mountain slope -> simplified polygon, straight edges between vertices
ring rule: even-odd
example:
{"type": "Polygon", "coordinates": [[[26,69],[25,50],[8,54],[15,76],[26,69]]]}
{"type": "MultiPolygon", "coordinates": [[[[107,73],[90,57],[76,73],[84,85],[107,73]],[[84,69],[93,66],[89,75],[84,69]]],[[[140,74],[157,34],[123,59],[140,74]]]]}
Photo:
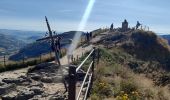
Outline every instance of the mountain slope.
{"type": "Polygon", "coordinates": [[[119,31],[109,32],[108,30],[107,34],[96,44],[100,47],[100,55],[101,55],[99,63],[96,69],[95,81],[93,87],[91,98],[93,100],[103,100],[107,99],[112,100],[146,100],[144,99],[151,100],[170,100],[170,63],[170,48],[167,41],[152,32],[138,30],[132,31],[126,32],[117,32],[119,31]]]}
{"type": "Polygon", "coordinates": [[[99,42],[105,45],[108,45],[108,43],[111,43],[111,45],[115,45],[120,48],[123,49],[130,54],[136,56],[136,58],[146,61],[157,61],[163,65],[164,65],[163,67],[170,69],[168,66],[170,65],[170,48],[168,44],[167,40],[164,39],[158,36],[155,33],[151,32],[147,32],[138,30],[136,31],[135,31],[127,33],[122,33],[118,32],[110,34],[110,36],[107,36],[103,38],[104,39],[99,42]]]}
{"type": "Polygon", "coordinates": [[[29,39],[34,36],[34,37],[38,37],[38,38],[43,36],[45,32],[37,31],[29,31],[15,30],[4,29],[0,29],[0,33],[1,33],[5,35],[11,36],[16,38],[16,39],[24,41],[26,43],[30,43],[36,40],[32,38],[33,39],[29,39]]]}
{"type": "Polygon", "coordinates": [[[24,46],[25,44],[23,41],[19,40],[14,37],[7,35],[1,34],[0,32],[0,48],[1,48],[0,52],[1,50],[0,54],[1,56],[3,51],[4,52],[7,54],[15,51],[18,50],[24,46]]]}
{"type": "MultiPolygon", "coordinates": [[[[40,56],[39,55],[46,53],[49,53],[51,51],[51,47],[49,43],[45,42],[35,42],[30,44],[29,44],[22,48],[21,48],[19,52],[15,54],[8,58],[11,60],[15,60],[13,61],[17,60],[21,60],[23,57],[23,55],[28,58],[40,56]]],[[[68,31],[70,32],[66,32],[58,35],[62,38],[61,42],[61,46],[64,47],[68,46],[69,45],[68,42],[71,38],[72,40],[74,36],[77,31],[68,31]]],[[[80,34],[84,34],[84,32],[79,32],[80,34]]]]}

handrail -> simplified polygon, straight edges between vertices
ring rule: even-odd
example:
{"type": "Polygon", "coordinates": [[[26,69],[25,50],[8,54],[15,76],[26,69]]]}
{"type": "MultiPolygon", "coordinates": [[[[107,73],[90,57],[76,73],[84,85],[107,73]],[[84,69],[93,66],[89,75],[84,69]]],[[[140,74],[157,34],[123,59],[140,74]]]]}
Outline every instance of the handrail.
{"type": "Polygon", "coordinates": [[[89,80],[87,88],[84,96],[84,100],[88,99],[87,98],[87,96],[90,85],[92,77],[92,74],[89,75],[89,80]]]}
{"type": "Polygon", "coordinates": [[[93,63],[93,60],[90,64],[85,76],[82,84],[80,89],[78,93],[77,99],[75,100],[79,100],[80,94],[81,96],[81,92],[82,90],[84,85],[88,75],[93,63]]]}
{"type": "Polygon", "coordinates": [[[76,68],[76,73],[82,66],[91,55],[94,51],[94,48],[90,53],[80,65],[76,68]]]}
{"type": "Polygon", "coordinates": [[[79,65],[78,67],[74,66],[70,66],[69,69],[69,84],[68,99],[71,100],[78,100],[82,97],[80,96],[84,96],[82,98],[82,100],[86,100],[88,96],[88,93],[91,89],[93,84],[94,76],[94,71],[95,55],[95,51],[96,53],[95,46],[85,58],[79,65]],[[91,61],[90,59],[90,65],[89,63],[88,68],[86,72],[85,74],[84,72],[85,75],[83,79],[83,82],[82,82],[79,90],[77,94],[76,90],[77,74],[78,72],[83,66],[88,59],[90,58],[92,57],[91,61]],[[82,95],[83,90],[86,83],[87,83],[87,85],[85,89],[85,96],[84,94],[82,95]]]}

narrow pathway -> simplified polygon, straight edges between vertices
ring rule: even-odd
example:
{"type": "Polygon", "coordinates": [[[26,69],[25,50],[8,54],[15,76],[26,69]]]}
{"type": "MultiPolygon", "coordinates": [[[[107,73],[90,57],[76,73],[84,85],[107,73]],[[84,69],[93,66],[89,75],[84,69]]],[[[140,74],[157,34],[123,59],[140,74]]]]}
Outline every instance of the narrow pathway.
{"type": "MultiPolygon", "coordinates": [[[[28,68],[22,68],[17,70],[9,71],[4,72],[0,73],[0,79],[7,78],[17,78],[21,76],[25,75],[30,67],[26,67],[28,68]]],[[[74,56],[77,57],[77,55],[80,56],[82,55],[82,53],[88,52],[90,49],[91,51],[92,45],[90,45],[83,48],[84,47],[81,47],[77,48],[73,53],[74,56]]],[[[67,65],[68,63],[68,61],[67,56],[64,56],[64,57],[60,59],[62,65],[67,65]]],[[[54,63],[53,61],[52,63],[54,63]]]]}

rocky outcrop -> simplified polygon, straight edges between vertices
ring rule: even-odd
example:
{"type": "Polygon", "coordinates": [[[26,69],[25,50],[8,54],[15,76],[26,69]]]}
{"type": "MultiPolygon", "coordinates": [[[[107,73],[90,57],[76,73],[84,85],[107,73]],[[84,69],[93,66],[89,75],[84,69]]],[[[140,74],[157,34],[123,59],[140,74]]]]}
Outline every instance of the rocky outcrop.
{"type": "MultiPolygon", "coordinates": [[[[62,82],[62,73],[57,71],[59,67],[56,64],[52,63],[44,63],[33,67],[31,67],[26,75],[18,77],[19,78],[5,78],[0,81],[0,99],[5,100],[36,100],[34,99],[42,100],[40,99],[46,100],[50,100],[48,99],[55,100],[65,100],[66,96],[63,94],[65,90],[63,84],[61,84],[62,82]],[[48,88],[54,85],[57,85],[53,88],[48,88]],[[60,90],[62,92],[57,92],[60,90]],[[61,89],[56,89],[59,88],[61,89]],[[56,84],[60,84],[58,85],[56,84]]],[[[65,72],[64,74],[66,74],[65,72]]]]}

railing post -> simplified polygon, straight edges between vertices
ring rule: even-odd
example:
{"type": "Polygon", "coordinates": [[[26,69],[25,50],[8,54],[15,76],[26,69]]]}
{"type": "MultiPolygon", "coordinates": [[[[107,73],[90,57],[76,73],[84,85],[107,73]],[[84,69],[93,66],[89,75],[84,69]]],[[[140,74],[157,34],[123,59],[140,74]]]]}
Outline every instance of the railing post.
{"type": "Polygon", "coordinates": [[[77,62],[79,60],[79,56],[77,54],[77,62]]]}
{"type": "Polygon", "coordinates": [[[42,60],[42,54],[40,54],[40,64],[42,60]]]}
{"type": "Polygon", "coordinates": [[[94,50],[92,54],[92,58],[93,62],[92,67],[92,73],[94,73],[94,65],[95,61],[96,49],[97,48],[93,47],[94,50]]]}
{"type": "Polygon", "coordinates": [[[92,76],[89,90],[88,91],[88,98],[90,96],[90,92],[92,89],[92,87],[94,79],[94,71],[95,59],[96,49],[97,48],[93,47],[94,50],[92,54],[92,61],[93,59],[92,68],[92,76]]]}
{"type": "Polygon", "coordinates": [[[25,63],[25,55],[23,53],[23,58],[22,61],[24,65],[25,63]]]}
{"type": "Polygon", "coordinates": [[[4,66],[6,66],[6,58],[4,54],[4,66]]]}
{"type": "Polygon", "coordinates": [[[97,54],[97,64],[99,64],[100,56],[100,49],[98,47],[97,54]]]}
{"type": "Polygon", "coordinates": [[[71,56],[71,62],[75,61],[74,60],[74,58],[72,54],[71,56]]]}
{"type": "Polygon", "coordinates": [[[52,52],[50,50],[50,59],[52,59],[52,52]]]}
{"type": "Polygon", "coordinates": [[[74,65],[70,65],[69,68],[69,85],[68,96],[68,100],[76,100],[76,67],[74,65]]]}

